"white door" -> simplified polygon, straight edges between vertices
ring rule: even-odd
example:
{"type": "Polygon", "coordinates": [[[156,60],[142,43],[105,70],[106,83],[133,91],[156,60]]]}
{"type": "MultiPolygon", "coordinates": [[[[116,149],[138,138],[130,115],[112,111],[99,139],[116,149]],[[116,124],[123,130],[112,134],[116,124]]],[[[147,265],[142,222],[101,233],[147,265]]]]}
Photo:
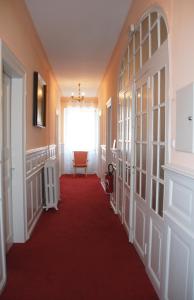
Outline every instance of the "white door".
{"type": "Polygon", "coordinates": [[[146,226],[148,210],[148,196],[147,185],[148,173],[147,169],[148,165],[147,163],[148,141],[148,109],[149,91],[148,87],[149,83],[149,77],[141,80],[136,84],[135,103],[135,150],[134,173],[135,177],[134,196],[134,244],[141,258],[145,263],[146,243],[146,226]]]}
{"type": "Polygon", "coordinates": [[[162,244],[164,232],[163,212],[164,184],[164,173],[162,167],[165,162],[166,135],[165,130],[166,86],[167,65],[162,65],[162,60],[157,69],[156,67],[150,72],[151,76],[147,78],[138,81],[136,88],[136,97],[135,122],[136,126],[135,135],[135,177],[134,200],[134,243],[140,256],[146,267],[149,276],[158,293],[160,294],[162,258],[162,244]]]}
{"type": "Polygon", "coordinates": [[[3,119],[2,117],[3,125],[3,139],[2,164],[3,162],[2,169],[2,175],[3,203],[4,223],[5,237],[6,251],[8,251],[13,243],[12,216],[12,176],[11,171],[12,173],[11,158],[11,78],[3,72],[3,119]]]}

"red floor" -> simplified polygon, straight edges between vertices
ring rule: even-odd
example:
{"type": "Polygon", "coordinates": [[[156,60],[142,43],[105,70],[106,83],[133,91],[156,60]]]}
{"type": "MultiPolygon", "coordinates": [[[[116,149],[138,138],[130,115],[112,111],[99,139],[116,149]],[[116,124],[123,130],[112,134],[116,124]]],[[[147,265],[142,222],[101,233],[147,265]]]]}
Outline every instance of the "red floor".
{"type": "Polygon", "coordinates": [[[62,195],[59,207],[59,211],[51,210],[44,212],[29,241],[25,244],[17,244],[12,247],[7,257],[8,271],[8,280],[6,288],[0,299],[5,300],[108,300],[127,300],[158,299],[150,282],[145,272],[144,267],[132,245],[128,243],[127,236],[118,218],[113,212],[96,176],[92,175],[85,177],[78,176],[73,178],[71,175],[61,177],[61,193],[62,195]]]}

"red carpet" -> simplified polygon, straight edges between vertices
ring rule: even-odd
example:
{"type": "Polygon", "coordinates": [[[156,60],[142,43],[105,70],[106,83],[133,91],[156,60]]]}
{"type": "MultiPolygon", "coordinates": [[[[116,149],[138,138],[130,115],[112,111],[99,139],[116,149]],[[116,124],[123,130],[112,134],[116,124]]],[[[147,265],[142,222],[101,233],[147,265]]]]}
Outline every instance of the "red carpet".
{"type": "Polygon", "coordinates": [[[151,285],[145,272],[144,267],[134,249],[128,242],[126,234],[117,216],[114,215],[112,210],[109,205],[107,196],[104,193],[96,176],[90,175],[85,178],[80,176],[74,178],[69,175],[61,177],[61,192],[62,198],[59,211],[52,210],[44,212],[29,241],[25,244],[17,244],[12,247],[8,255],[8,280],[6,288],[0,299],[5,300],[107,300],[143,300],[158,299],[151,285]]]}

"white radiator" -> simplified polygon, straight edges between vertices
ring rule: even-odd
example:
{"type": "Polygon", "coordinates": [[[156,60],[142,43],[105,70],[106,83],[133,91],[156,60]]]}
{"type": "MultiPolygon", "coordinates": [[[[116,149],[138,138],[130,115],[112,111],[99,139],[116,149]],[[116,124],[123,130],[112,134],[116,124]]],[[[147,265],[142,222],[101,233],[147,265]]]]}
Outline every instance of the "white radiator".
{"type": "Polygon", "coordinates": [[[50,158],[45,162],[44,169],[44,175],[45,195],[45,202],[43,208],[47,210],[50,208],[54,207],[57,211],[58,210],[58,206],[57,208],[59,197],[59,180],[58,163],[56,159],[52,158],[50,158]]]}

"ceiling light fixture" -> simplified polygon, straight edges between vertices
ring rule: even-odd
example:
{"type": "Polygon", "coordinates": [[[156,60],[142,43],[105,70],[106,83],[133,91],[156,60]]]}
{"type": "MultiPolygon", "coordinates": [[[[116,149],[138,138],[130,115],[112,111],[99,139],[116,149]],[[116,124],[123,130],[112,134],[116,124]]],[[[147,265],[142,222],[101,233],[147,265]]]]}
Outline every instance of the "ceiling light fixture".
{"type": "Polygon", "coordinates": [[[74,95],[73,91],[71,96],[72,100],[75,100],[80,102],[80,101],[84,99],[85,94],[83,91],[81,94],[81,89],[80,88],[81,84],[79,82],[78,85],[78,96],[74,96],[74,95]]]}

